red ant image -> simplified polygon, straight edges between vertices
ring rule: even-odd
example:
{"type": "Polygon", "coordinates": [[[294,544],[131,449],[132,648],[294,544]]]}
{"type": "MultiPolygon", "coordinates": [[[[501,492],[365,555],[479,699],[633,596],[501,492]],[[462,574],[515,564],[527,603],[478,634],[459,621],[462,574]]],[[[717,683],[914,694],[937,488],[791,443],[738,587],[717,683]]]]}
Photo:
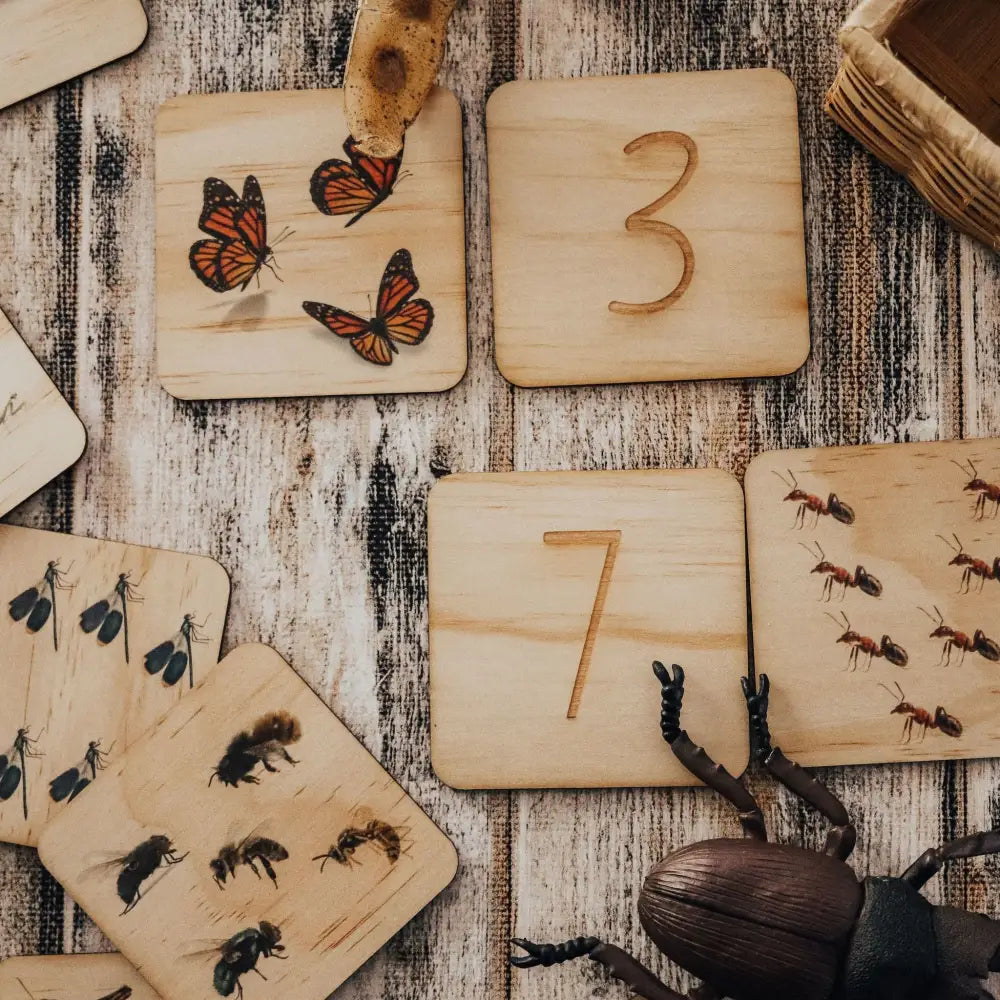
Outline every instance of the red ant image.
{"type": "Polygon", "coordinates": [[[995,518],[1000,510],[1000,484],[990,484],[980,477],[972,461],[968,460],[968,470],[963,465],[952,459],[951,461],[966,474],[971,473],[971,478],[962,489],[967,492],[973,492],[978,494],[974,509],[974,516],[981,521],[985,516],[985,509],[987,502],[993,503],[994,508],[991,516],[995,518]]]}
{"type": "Polygon", "coordinates": [[[841,501],[835,493],[830,493],[825,503],[820,496],[809,494],[799,488],[794,474],[789,468],[788,472],[790,479],[786,480],[778,471],[772,470],[790,491],[782,500],[786,501],[799,502],[794,525],[795,528],[804,528],[806,512],[811,510],[815,515],[812,527],[817,526],[820,516],[831,516],[842,524],[851,525],[855,522],[855,512],[851,507],[841,501]]]}
{"type": "Polygon", "coordinates": [[[959,666],[963,663],[967,652],[975,652],[992,662],[1000,661],[1000,644],[986,636],[982,629],[978,629],[972,638],[966,634],[945,625],[943,616],[936,605],[935,608],[936,618],[924,608],[920,608],[936,625],[929,638],[945,638],[940,665],[949,665],[953,648],[961,651],[959,666]]]}
{"type": "Polygon", "coordinates": [[[938,706],[933,716],[925,709],[916,707],[908,702],[898,682],[895,693],[884,684],[880,685],[894,698],[900,699],[890,714],[901,714],[907,716],[901,738],[902,743],[911,743],[913,726],[922,727],[921,742],[925,739],[928,729],[937,729],[949,737],[958,738],[964,733],[962,723],[955,717],[947,713],[943,707],[938,706]]]}
{"type": "MultiPolygon", "coordinates": [[[[847,670],[856,671],[860,654],[864,653],[867,657],[865,671],[869,671],[873,657],[884,658],[890,663],[903,668],[908,664],[908,655],[905,649],[893,642],[889,635],[883,635],[880,643],[853,630],[846,615],[842,610],[841,616],[845,630],[836,643],[845,643],[851,646],[847,670]]],[[[830,613],[825,612],[840,628],[841,622],[830,613]]]]}
{"type": "Polygon", "coordinates": [[[827,560],[824,551],[818,542],[814,542],[816,553],[805,543],[798,543],[820,560],[811,572],[827,575],[820,600],[832,601],[833,588],[835,584],[841,587],[840,600],[844,600],[848,588],[857,588],[867,595],[878,598],[882,595],[883,589],[881,582],[865,570],[863,566],[858,565],[854,573],[827,560]]]}
{"type": "Polygon", "coordinates": [[[953,546],[945,537],[939,534],[937,537],[941,538],[957,554],[950,560],[949,564],[963,567],[963,575],[959,590],[960,593],[970,593],[972,576],[979,579],[977,593],[982,591],[986,580],[993,580],[1000,579],[1000,555],[993,560],[992,566],[983,560],[975,558],[965,552],[964,547],[957,536],[953,534],[957,547],[953,546]]]}

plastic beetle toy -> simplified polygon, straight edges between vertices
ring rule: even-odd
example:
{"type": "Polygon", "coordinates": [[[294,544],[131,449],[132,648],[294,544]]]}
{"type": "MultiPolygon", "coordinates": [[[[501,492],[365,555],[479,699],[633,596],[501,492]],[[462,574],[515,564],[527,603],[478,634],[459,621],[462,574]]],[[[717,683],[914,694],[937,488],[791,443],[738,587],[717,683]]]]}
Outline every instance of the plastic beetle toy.
{"type": "MultiPolygon", "coordinates": [[[[738,812],[745,839],[720,839],[684,846],[654,867],[647,877],[638,901],[640,922],[661,951],[704,982],[687,1000],[965,1000],[993,1000],[984,983],[991,971],[1000,971],[1000,922],[958,909],[933,906],[918,893],[948,860],[1000,853],[1000,830],[970,836],[926,852],[900,877],[857,879],[845,862],[855,845],[855,830],[842,803],[815,778],[772,745],[767,720],[769,683],[762,674],[758,691],[744,679],[754,756],[783,784],[833,823],[822,852],[767,842],[762,812],[745,786],[714,761],[680,727],[684,672],[655,662],[654,671],[662,686],[661,732],[679,761],[696,777],[722,795],[738,812]]],[[[587,955],[644,1000],[686,1000],[624,951],[590,936],[555,945],[513,940],[526,953],[510,958],[515,967],[551,966],[587,955]]]]}

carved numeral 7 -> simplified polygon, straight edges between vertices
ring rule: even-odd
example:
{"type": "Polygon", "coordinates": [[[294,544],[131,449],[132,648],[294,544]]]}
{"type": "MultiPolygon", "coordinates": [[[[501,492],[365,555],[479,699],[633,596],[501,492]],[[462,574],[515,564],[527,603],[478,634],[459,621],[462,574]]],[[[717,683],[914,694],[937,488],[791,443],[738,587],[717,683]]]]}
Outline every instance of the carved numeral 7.
{"type": "Polygon", "coordinates": [[[684,261],[684,272],[675,288],[661,299],[646,303],[628,303],[614,300],[608,305],[611,312],[623,315],[653,314],[664,310],[682,297],[689,287],[693,277],[695,258],[692,246],[685,234],[670,224],[649,218],[679,195],[686,186],[698,164],[698,151],[694,140],[683,132],[653,132],[635,139],[625,147],[624,152],[628,155],[652,145],[679,146],[686,151],[687,161],[682,175],[674,185],[658,199],[647,206],[632,213],[626,221],[626,228],[628,232],[647,231],[657,232],[672,240],[680,248],[684,261]]]}
{"type": "Polygon", "coordinates": [[[605,559],[575,680],[566,717],[572,719],[577,717],[592,658],[595,643],[621,539],[621,530],[610,531],[558,531],[546,532],[543,537],[545,544],[569,546],[590,545],[602,545],[606,547],[605,559]]]}

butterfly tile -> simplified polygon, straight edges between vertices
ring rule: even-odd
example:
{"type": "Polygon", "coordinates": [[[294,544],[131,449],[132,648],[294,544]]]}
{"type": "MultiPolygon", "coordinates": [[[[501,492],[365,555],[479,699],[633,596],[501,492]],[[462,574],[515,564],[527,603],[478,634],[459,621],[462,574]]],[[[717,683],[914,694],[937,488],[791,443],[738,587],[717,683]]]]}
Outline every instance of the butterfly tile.
{"type": "Polygon", "coordinates": [[[0,555],[5,589],[0,616],[0,670],[6,695],[0,700],[0,841],[35,845],[43,825],[100,780],[104,768],[213,669],[218,660],[229,595],[229,580],[221,565],[209,558],[0,524],[0,555]]]}
{"type": "Polygon", "coordinates": [[[776,375],[791,372],[803,364],[810,347],[796,95],[789,78],[768,69],[507,83],[493,94],[487,107],[497,364],[507,380],[526,387],[776,375]]]}
{"type": "Polygon", "coordinates": [[[272,648],[246,645],[232,652],[201,685],[103,772],[98,782],[45,830],[40,847],[42,861],[166,1000],[211,1000],[242,993],[246,1000],[324,1000],[450,883],[458,866],[451,842],[272,648]]]}
{"type": "Polygon", "coordinates": [[[181,398],[230,398],[442,391],[455,385],[465,373],[467,354],[462,126],[459,102],[449,91],[435,90],[408,135],[401,159],[375,160],[362,156],[347,133],[341,90],[183,96],[163,104],[157,122],[157,332],[159,377],[166,390],[181,398]]]}
{"type": "Polygon", "coordinates": [[[0,962],[0,995],[6,1000],[159,1000],[158,996],[145,982],[127,960],[119,954],[95,954],[17,957],[0,962]]]}
{"type": "Polygon", "coordinates": [[[0,517],[61,473],[79,458],[85,446],[86,436],[83,426],[6,317],[0,311],[0,517]]]}
{"type": "Polygon", "coordinates": [[[2,8],[3,30],[0,34],[0,109],[131,53],[141,45],[147,34],[148,24],[141,0],[4,0],[2,8]]]}

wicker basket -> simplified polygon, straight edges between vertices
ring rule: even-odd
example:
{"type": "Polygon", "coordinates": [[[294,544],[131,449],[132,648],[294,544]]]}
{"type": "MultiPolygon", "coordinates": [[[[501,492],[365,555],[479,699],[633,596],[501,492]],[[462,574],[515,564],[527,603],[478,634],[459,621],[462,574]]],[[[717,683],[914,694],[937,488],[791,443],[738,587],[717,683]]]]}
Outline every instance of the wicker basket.
{"type": "Polygon", "coordinates": [[[1000,251],[1000,148],[895,56],[883,39],[894,20],[912,0],[865,0],[844,25],[839,38],[846,55],[826,102],[827,113],[886,164],[907,177],[933,208],[960,229],[1000,251]]]}

